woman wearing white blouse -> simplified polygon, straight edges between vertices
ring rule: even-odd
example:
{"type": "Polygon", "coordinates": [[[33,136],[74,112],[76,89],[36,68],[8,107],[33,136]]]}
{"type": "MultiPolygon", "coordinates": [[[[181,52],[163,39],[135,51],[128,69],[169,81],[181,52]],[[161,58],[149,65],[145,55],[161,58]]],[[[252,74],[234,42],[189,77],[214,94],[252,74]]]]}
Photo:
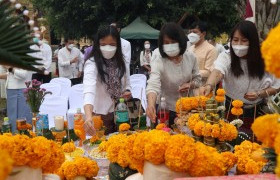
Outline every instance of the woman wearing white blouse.
{"type": "Polygon", "coordinates": [[[187,40],[182,28],[175,23],[168,23],[162,26],[160,33],[159,40],[159,51],[161,55],[151,62],[151,70],[150,79],[148,80],[147,91],[148,100],[147,115],[154,123],[156,119],[156,111],[155,106],[157,97],[161,93],[166,99],[167,107],[170,112],[169,125],[174,124],[174,120],[176,117],[175,108],[176,100],[180,97],[180,93],[187,92],[191,89],[199,87],[201,81],[201,77],[199,73],[198,65],[196,59],[193,54],[186,51],[186,44],[187,40]]]}
{"type": "Polygon", "coordinates": [[[6,83],[7,97],[7,112],[9,119],[10,122],[12,126],[12,132],[16,132],[16,119],[21,118],[26,118],[27,122],[31,124],[32,116],[31,111],[29,107],[26,102],[26,97],[25,99],[23,91],[26,87],[25,82],[31,80],[32,73],[29,71],[23,70],[21,69],[4,66],[3,67],[6,72],[7,73],[1,74],[0,75],[0,79],[6,79],[6,83]]]}
{"type": "Polygon", "coordinates": [[[150,66],[152,54],[150,48],[150,43],[149,41],[145,41],[144,44],[144,49],[145,50],[141,51],[140,56],[140,65],[142,70],[145,75],[148,75],[149,74],[151,70],[151,66],[150,66]]]}
{"type": "Polygon", "coordinates": [[[85,124],[85,129],[87,133],[91,135],[95,134],[95,130],[93,124],[92,117],[93,113],[101,115],[105,126],[106,126],[106,134],[111,133],[116,131],[114,121],[114,116],[113,114],[115,103],[120,97],[131,97],[130,88],[130,82],[128,74],[129,69],[126,68],[125,62],[123,58],[120,39],[119,34],[116,28],[112,26],[105,26],[100,28],[97,34],[94,45],[92,53],[87,61],[86,60],[84,71],[84,107],[86,119],[85,124]]]}
{"type": "Polygon", "coordinates": [[[227,98],[226,106],[229,110],[230,102],[235,99],[238,99],[244,101],[244,114],[243,116],[246,120],[243,126],[244,131],[252,135],[250,127],[254,119],[254,114],[259,115],[255,111],[255,105],[258,112],[263,103],[263,99],[267,97],[275,94],[279,91],[280,85],[280,81],[265,71],[265,67],[264,62],[261,56],[259,39],[256,27],[251,21],[242,21],[236,25],[232,32],[230,39],[231,39],[230,46],[230,55],[225,52],[221,53],[215,62],[213,71],[209,77],[205,86],[200,89],[201,94],[208,95],[219,81],[223,79],[227,98]]]}

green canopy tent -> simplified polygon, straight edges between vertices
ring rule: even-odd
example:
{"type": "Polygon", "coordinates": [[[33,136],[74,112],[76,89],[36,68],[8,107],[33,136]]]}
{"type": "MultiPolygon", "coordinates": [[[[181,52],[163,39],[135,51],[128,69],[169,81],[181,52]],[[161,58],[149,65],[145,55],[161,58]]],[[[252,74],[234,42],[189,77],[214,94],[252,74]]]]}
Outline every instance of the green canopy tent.
{"type": "Polygon", "coordinates": [[[153,28],[145,22],[139,17],[137,17],[133,22],[121,30],[121,34],[120,34],[122,38],[127,39],[158,39],[159,33],[159,31],[153,28]]]}

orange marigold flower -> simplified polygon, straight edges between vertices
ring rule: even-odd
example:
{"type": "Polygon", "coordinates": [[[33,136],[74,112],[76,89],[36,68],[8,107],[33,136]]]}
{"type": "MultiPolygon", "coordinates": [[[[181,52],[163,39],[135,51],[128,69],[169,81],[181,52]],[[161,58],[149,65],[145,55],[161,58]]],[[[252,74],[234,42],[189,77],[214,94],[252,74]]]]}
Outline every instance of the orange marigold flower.
{"type": "Polygon", "coordinates": [[[119,126],[119,130],[120,132],[124,131],[128,131],[130,129],[130,125],[127,123],[123,123],[119,126]]]}
{"type": "Polygon", "coordinates": [[[62,145],[62,147],[63,151],[67,153],[69,153],[75,151],[76,148],[73,142],[69,142],[62,145]]]}
{"type": "Polygon", "coordinates": [[[226,93],[224,89],[218,89],[216,92],[218,96],[225,96],[226,93]]]}
{"type": "Polygon", "coordinates": [[[231,109],[231,113],[236,116],[239,116],[243,114],[243,109],[241,108],[234,107],[231,109]]]}
{"type": "Polygon", "coordinates": [[[92,136],[90,140],[91,143],[94,143],[99,140],[99,138],[96,134],[95,136],[92,136]]]}
{"type": "Polygon", "coordinates": [[[217,96],[219,95],[215,96],[215,99],[216,101],[221,103],[225,101],[225,97],[223,96],[217,96]]]}
{"type": "Polygon", "coordinates": [[[234,100],[232,103],[233,106],[237,108],[241,108],[243,105],[243,101],[239,100],[234,100]]]}
{"type": "Polygon", "coordinates": [[[162,130],[162,129],[167,127],[165,123],[161,123],[157,125],[156,128],[158,130],[162,130]]]}
{"type": "Polygon", "coordinates": [[[199,121],[195,126],[194,129],[194,133],[198,136],[202,136],[202,130],[204,127],[205,123],[203,121],[199,121]]]}
{"type": "Polygon", "coordinates": [[[200,115],[197,113],[193,114],[188,118],[188,126],[190,130],[194,130],[195,126],[200,120],[200,115]]]}

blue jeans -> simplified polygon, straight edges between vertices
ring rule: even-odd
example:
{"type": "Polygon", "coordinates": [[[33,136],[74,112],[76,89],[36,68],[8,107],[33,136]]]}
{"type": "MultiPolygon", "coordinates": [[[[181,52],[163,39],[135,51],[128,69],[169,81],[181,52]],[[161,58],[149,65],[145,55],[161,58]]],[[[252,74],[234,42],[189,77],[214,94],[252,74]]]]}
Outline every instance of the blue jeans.
{"type": "Polygon", "coordinates": [[[23,89],[7,89],[7,112],[9,120],[12,126],[12,132],[14,133],[16,130],[16,120],[19,118],[26,118],[27,122],[28,123],[32,124],[32,114],[29,105],[27,104],[26,99],[24,96],[23,89]]]}

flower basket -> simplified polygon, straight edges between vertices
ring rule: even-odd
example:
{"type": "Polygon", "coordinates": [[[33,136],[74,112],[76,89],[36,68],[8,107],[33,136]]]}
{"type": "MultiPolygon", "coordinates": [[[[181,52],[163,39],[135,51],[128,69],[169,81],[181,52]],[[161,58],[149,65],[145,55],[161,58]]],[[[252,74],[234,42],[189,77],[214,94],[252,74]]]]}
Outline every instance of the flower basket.
{"type": "Polygon", "coordinates": [[[175,172],[169,169],[165,164],[155,165],[147,161],[146,160],[144,164],[143,179],[161,180],[168,180],[181,177],[190,177],[185,173],[183,173],[175,172]]]}
{"type": "Polygon", "coordinates": [[[42,180],[42,170],[41,168],[35,169],[28,166],[14,166],[12,172],[10,176],[8,176],[7,180],[21,180],[25,179],[32,180],[42,180]]]}

